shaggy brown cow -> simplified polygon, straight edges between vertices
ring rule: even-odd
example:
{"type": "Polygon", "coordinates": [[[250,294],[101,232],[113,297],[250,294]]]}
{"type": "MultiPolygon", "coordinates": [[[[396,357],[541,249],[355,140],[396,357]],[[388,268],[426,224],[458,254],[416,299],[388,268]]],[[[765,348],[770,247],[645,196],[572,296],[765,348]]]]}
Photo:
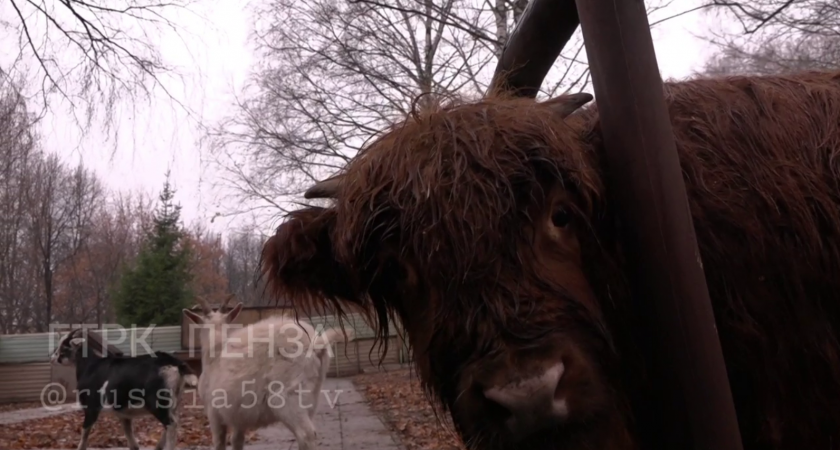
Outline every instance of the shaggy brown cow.
{"type": "MultiPolygon", "coordinates": [[[[422,383],[450,413],[465,442],[473,449],[644,449],[649,415],[645,402],[657,382],[645,377],[646,362],[638,348],[644,334],[628,288],[610,191],[603,181],[606,168],[596,107],[581,107],[592,97],[578,94],[544,102],[498,95],[417,112],[376,140],[346,166],[342,180],[318,188],[338,200],[328,208],[310,206],[293,212],[263,248],[263,270],[276,294],[300,303],[328,302],[338,308],[353,304],[371,311],[381,338],[395,315],[405,325],[422,383]]],[[[803,73],[786,76],[720,78],[666,83],[666,97],[742,433],[745,449],[840,449],[840,194],[840,73],[803,73]]]]}

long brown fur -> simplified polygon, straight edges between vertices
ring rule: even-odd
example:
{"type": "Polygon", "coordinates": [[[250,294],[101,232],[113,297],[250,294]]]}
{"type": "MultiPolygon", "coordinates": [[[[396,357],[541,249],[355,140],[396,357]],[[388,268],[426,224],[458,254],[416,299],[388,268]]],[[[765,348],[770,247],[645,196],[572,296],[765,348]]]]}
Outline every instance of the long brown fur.
{"type": "MultiPolygon", "coordinates": [[[[444,364],[433,359],[447,337],[469,336],[471,342],[450,344],[463,361],[450,360],[453,374],[431,366],[422,381],[444,403],[458,370],[480,355],[493,353],[502,329],[507,342],[540,342],[542,333],[563,317],[593,323],[587,335],[614,382],[617,408],[628,418],[615,433],[632,435],[635,422],[644,423],[645,363],[637,361],[638,322],[623,274],[623,261],[605,173],[597,107],[587,107],[565,120],[533,100],[495,97],[473,102],[458,102],[413,115],[367,147],[345,168],[346,182],[332,208],[305,208],[293,213],[263,248],[263,271],[276,295],[301,303],[358,304],[369,310],[381,339],[395,314],[410,322],[405,307],[391,301],[380,280],[406,275],[395,261],[410,260],[421,272],[417,276],[440,293],[434,330],[426,330],[429,355],[417,355],[418,364],[444,364]],[[535,278],[527,243],[531,237],[527,212],[553,180],[560,180],[576,199],[578,217],[586,231],[580,235],[585,275],[598,296],[598,317],[583,307],[573,311],[540,311],[540,316],[528,316],[508,300],[524,289],[551,291],[550,281],[535,278]]],[[[666,97],[746,449],[840,448],[840,261],[840,73],[808,73],[784,76],[719,78],[666,83],[666,97]]],[[[631,448],[632,436],[605,443],[600,448],[631,448]]]]}

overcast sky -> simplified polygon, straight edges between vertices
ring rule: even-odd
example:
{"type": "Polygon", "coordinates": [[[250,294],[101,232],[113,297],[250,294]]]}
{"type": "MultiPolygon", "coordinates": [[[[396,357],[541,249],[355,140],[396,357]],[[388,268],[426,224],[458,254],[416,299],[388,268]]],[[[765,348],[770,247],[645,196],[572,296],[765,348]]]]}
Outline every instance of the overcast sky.
{"type": "MultiPolygon", "coordinates": [[[[170,168],[185,222],[201,221],[209,225],[210,219],[224,201],[213,188],[214,174],[203,168],[201,151],[198,144],[200,135],[196,121],[187,117],[183,110],[160,93],[154,103],[137,105],[134,112],[124,109],[118,119],[120,128],[119,149],[112,158],[112,145],[103,143],[101,133],[94,132],[82,140],[65,112],[57,111],[47,116],[41,129],[46,149],[59,153],[69,161],[83,161],[85,165],[96,170],[110,188],[125,190],[144,190],[156,196],[162,186],[166,170],[170,168]]],[[[177,20],[184,30],[179,35],[162,33],[159,37],[165,60],[178,62],[183,81],[167,85],[177,99],[207,120],[221,117],[225,113],[246,76],[253,61],[247,35],[250,29],[249,14],[241,0],[198,1],[200,18],[185,16],[177,20]]],[[[696,36],[703,33],[711,17],[695,12],[664,23],[653,30],[654,43],[661,72],[664,78],[684,78],[700,67],[710,52],[696,36]]],[[[697,0],[681,0],[652,17],[651,21],[697,6],[697,0]]],[[[222,232],[231,224],[227,218],[212,224],[213,229],[222,232]]]]}

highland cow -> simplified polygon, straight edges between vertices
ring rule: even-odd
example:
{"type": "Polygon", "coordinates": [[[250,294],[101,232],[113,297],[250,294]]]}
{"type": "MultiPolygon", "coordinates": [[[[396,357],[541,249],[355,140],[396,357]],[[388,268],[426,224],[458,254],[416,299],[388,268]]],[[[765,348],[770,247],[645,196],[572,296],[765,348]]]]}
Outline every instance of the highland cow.
{"type": "MultiPolygon", "coordinates": [[[[524,76],[512,83],[499,83],[484,99],[423,107],[372,141],[336,176],[307,190],[307,198],[333,198],[328,207],[309,206],[292,212],[263,247],[262,271],[274,295],[301,305],[365,310],[381,341],[398,317],[407,333],[417,371],[429,395],[448,412],[468,448],[476,450],[615,450],[656,449],[657,421],[651,403],[659,383],[648,374],[653,364],[643,302],[632,295],[615,200],[617,186],[610,185],[598,111],[588,94],[567,95],[542,102],[515,96],[537,77],[524,76]]],[[[840,449],[840,171],[840,72],[804,72],[777,76],[735,76],[664,83],[666,101],[745,450],[840,449]]],[[[556,10],[567,3],[532,0],[519,25],[531,38],[572,34],[529,28],[521,23],[540,16],[533,5],[556,10]]],[[[546,61],[531,59],[533,76],[546,61]]]]}
{"type": "MultiPolygon", "coordinates": [[[[629,449],[646,447],[646,399],[657,383],[644,375],[647,362],[639,351],[641,329],[629,290],[611,193],[604,180],[607,171],[596,106],[583,107],[589,96],[577,94],[540,102],[498,94],[473,102],[461,102],[415,113],[365,148],[338,176],[310,192],[336,199],[330,207],[311,206],[292,212],[263,249],[263,272],[275,294],[299,303],[329,303],[339,310],[350,305],[365,307],[381,338],[397,316],[405,326],[421,381],[451,416],[465,443],[472,449],[629,449]]],[[[665,83],[666,98],[745,449],[840,448],[840,226],[840,73],[807,72],[785,76],[731,77],[665,83]]]]}

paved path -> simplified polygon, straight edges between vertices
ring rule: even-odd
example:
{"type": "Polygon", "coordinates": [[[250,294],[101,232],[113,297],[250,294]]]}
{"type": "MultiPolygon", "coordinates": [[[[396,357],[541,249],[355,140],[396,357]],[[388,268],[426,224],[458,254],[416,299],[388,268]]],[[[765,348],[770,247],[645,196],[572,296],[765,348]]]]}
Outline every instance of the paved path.
{"type": "MultiPolygon", "coordinates": [[[[322,389],[327,393],[332,404],[322,397],[315,420],[319,441],[318,446],[319,450],[402,450],[401,446],[396,443],[391,434],[381,421],[371,410],[360,393],[350,380],[327,378],[322,389]]],[[[280,424],[262,429],[258,433],[259,441],[245,446],[245,450],[298,450],[293,434],[280,424]]],[[[33,419],[63,413],[58,411],[50,413],[40,409],[22,410],[0,414],[0,424],[13,423],[33,419]]],[[[188,447],[195,450],[206,450],[210,447],[188,447]]],[[[141,450],[152,450],[154,447],[141,447],[141,450]]],[[[179,446],[179,450],[187,450],[187,447],[179,446]]],[[[127,450],[123,447],[111,450],[127,450]]]]}
{"type": "MultiPolygon", "coordinates": [[[[357,391],[352,382],[345,379],[326,379],[322,389],[327,393],[332,405],[322,397],[315,419],[319,440],[318,447],[324,450],[395,450],[402,449],[394,441],[390,432],[368,406],[361,393],[357,391]]],[[[249,450],[298,450],[293,434],[281,425],[264,429],[259,432],[261,440],[245,447],[249,450]]]]}
{"type": "Polygon", "coordinates": [[[80,409],[79,403],[77,403],[58,405],[48,408],[36,408],[16,410],[0,413],[0,425],[17,423],[29,420],[34,420],[66,413],[80,409]]]}

